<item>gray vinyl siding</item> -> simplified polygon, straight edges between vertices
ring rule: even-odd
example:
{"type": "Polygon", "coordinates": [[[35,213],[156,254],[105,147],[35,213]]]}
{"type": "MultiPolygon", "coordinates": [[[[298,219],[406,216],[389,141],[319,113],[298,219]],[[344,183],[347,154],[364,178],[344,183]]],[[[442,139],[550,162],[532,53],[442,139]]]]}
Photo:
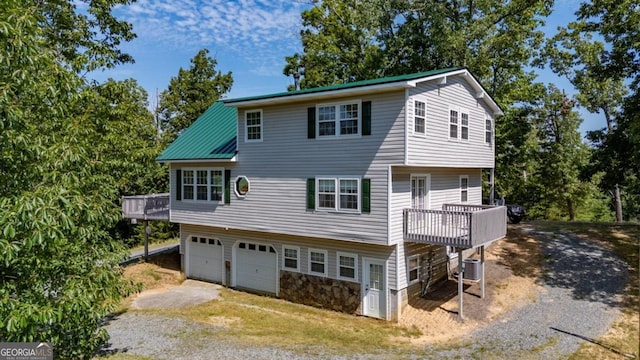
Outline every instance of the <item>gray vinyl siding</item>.
{"type": "Polygon", "coordinates": [[[309,249],[327,250],[328,258],[328,277],[337,279],[337,253],[342,252],[356,254],[358,259],[357,270],[357,282],[362,283],[362,266],[364,257],[376,259],[385,261],[388,274],[388,285],[391,289],[391,278],[395,276],[395,270],[391,271],[391,267],[395,268],[395,257],[392,252],[395,247],[371,245],[317,238],[309,238],[277,234],[268,234],[250,231],[228,230],[217,227],[181,224],[180,230],[181,238],[181,249],[183,249],[190,236],[206,237],[218,239],[223,243],[225,261],[232,261],[233,246],[238,242],[243,241],[270,245],[274,247],[278,256],[278,266],[279,270],[293,271],[288,269],[283,269],[283,245],[295,246],[300,248],[299,259],[300,272],[309,274],[308,263],[309,249]]]}
{"type": "MultiPolygon", "coordinates": [[[[263,117],[263,142],[244,143],[244,114],[247,109],[239,108],[238,147],[237,161],[223,166],[231,171],[231,184],[240,175],[247,176],[250,182],[250,191],[245,198],[238,198],[232,193],[230,204],[217,203],[177,201],[174,186],[171,192],[171,221],[183,224],[206,225],[234,229],[361,242],[382,245],[388,245],[387,207],[388,203],[388,170],[390,165],[403,163],[404,158],[404,91],[396,91],[352,100],[372,101],[372,135],[351,138],[321,139],[307,139],[307,108],[315,106],[314,102],[278,106],[262,107],[263,117]],[[306,188],[307,178],[332,177],[354,177],[371,179],[371,212],[356,214],[306,210],[306,188]]],[[[184,165],[173,163],[170,175],[172,186],[176,183],[176,169],[197,166],[208,166],[204,163],[184,165]]]]}
{"type": "Polygon", "coordinates": [[[448,203],[460,203],[460,176],[465,175],[469,176],[468,204],[482,204],[482,169],[446,168],[409,167],[392,167],[392,190],[390,207],[392,210],[390,228],[390,241],[394,243],[403,242],[403,209],[411,207],[411,198],[410,179],[412,174],[421,175],[426,174],[430,174],[430,189],[428,197],[429,204],[429,208],[438,210],[442,209],[442,205],[448,203]]]}
{"type": "Polygon", "coordinates": [[[416,165],[425,166],[494,168],[494,145],[485,143],[485,119],[493,119],[492,112],[482,99],[476,99],[474,90],[462,77],[448,77],[445,85],[439,85],[434,81],[421,83],[415,88],[409,89],[409,98],[407,102],[408,118],[408,165],[416,165]],[[469,113],[469,140],[453,140],[449,138],[449,112],[452,107],[457,107],[469,113]],[[414,100],[426,101],[426,136],[414,133],[414,100]]]}

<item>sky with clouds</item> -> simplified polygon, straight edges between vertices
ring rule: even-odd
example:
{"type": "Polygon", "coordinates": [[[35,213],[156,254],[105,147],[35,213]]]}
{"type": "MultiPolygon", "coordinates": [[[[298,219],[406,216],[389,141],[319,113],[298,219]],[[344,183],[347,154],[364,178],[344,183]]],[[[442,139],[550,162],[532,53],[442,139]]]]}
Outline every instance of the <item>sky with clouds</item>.
{"type": "MultiPolygon", "coordinates": [[[[312,0],[237,0],[229,1],[209,0],[138,0],[132,4],[116,8],[114,12],[117,17],[133,24],[133,29],[137,36],[135,40],[123,45],[122,49],[135,57],[135,64],[122,65],[112,70],[90,74],[97,80],[134,78],[149,92],[151,105],[155,102],[155,92],[166,89],[172,76],[176,76],[180,67],[188,68],[192,57],[202,48],[207,48],[218,63],[216,69],[224,72],[233,71],[234,84],[228,98],[251,96],[285,91],[287,86],[293,83],[293,79],[282,74],[286,56],[302,51],[299,34],[302,27],[300,13],[312,6],[312,0]]],[[[578,2],[573,0],[556,0],[554,15],[548,19],[546,28],[549,32],[573,19],[578,2]]],[[[548,71],[541,71],[539,81],[552,82],[571,93],[573,89],[566,80],[558,78],[548,71]]],[[[598,128],[603,125],[597,116],[584,114],[585,120],[582,130],[598,128]]]]}

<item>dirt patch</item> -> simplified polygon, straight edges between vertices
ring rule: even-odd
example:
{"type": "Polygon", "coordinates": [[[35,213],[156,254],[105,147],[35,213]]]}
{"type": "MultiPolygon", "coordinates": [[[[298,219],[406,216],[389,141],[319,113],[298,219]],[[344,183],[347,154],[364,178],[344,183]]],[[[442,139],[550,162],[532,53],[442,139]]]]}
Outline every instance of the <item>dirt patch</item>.
{"type": "Polygon", "coordinates": [[[466,283],[463,298],[464,322],[459,322],[458,315],[457,281],[448,280],[425,298],[413,301],[404,311],[399,325],[417,328],[422,332],[422,336],[412,339],[412,343],[421,344],[455,340],[477,328],[484,326],[513,307],[522,306],[535,300],[538,292],[544,290],[535,283],[540,271],[542,258],[537,241],[519,227],[510,227],[507,238],[494,243],[485,250],[485,299],[480,298],[481,292],[479,283],[466,283]]]}

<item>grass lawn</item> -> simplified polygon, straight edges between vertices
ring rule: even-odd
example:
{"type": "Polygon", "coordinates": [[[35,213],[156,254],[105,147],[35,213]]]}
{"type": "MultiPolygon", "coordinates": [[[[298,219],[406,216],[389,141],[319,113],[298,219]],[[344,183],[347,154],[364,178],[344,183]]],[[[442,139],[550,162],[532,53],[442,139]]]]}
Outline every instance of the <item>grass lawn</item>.
{"type": "Polygon", "coordinates": [[[625,354],[640,354],[639,344],[640,340],[640,279],[639,275],[640,255],[640,225],[634,224],[592,223],[570,222],[532,222],[534,226],[543,231],[560,231],[572,233],[590,241],[595,241],[612,250],[621,258],[627,262],[630,276],[624,295],[625,308],[622,315],[615,322],[609,331],[602,337],[595,340],[605,346],[585,342],[570,359],[620,359],[621,355],[616,353],[615,351],[625,354]]]}

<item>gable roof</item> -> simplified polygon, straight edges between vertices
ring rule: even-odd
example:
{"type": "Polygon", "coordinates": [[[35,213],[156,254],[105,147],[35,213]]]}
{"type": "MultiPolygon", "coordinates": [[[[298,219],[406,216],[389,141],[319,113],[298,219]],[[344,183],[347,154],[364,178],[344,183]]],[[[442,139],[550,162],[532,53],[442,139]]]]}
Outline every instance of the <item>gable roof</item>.
{"type": "Polygon", "coordinates": [[[235,107],[269,105],[292,102],[349,95],[353,96],[374,93],[385,90],[396,90],[414,87],[421,82],[446,79],[447,76],[462,76],[476,92],[476,98],[484,100],[491,109],[497,114],[502,114],[501,108],[490,96],[474,76],[465,68],[448,68],[410,74],[373,79],[321,87],[256,96],[222,100],[226,105],[235,107]]]}
{"type": "Polygon", "coordinates": [[[225,106],[223,102],[217,101],[211,106],[189,127],[180,134],[155,160],[159,162],[182,161],[213,160],[230,161],[235,157],[236,153],[237,119],[237,109],[225,106]]]}

